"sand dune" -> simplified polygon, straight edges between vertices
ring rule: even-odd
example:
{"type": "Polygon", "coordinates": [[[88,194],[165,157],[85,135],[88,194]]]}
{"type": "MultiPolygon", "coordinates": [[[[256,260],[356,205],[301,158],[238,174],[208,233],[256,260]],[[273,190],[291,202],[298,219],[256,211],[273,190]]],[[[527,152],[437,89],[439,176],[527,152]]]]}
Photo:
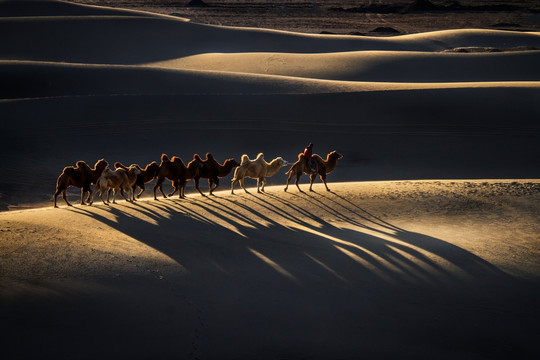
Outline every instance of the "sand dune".
{"type": "MultiPolygon", "coordinates": [[[[110,161],[147,162],[158,160],[162,151],[187,158],[194,153],[215,152],[218,159],[265,152],[268,159],[279,155],[293,161],[306,142],[313,141],[322,155],[336,148],[344,154],[343,169],[334,174],[336,180],[440,178],[538,177],[537,158],[539,73],[537,67],[538,51],[464,54],[440,52],[458,47],[491,47],[495,48],[540,47],[540,34],[484,30],[452,30],[383,38],[355,36],[310,35],[269,30],[205,26],[161,15],[45,1],[36,6],[34,2],[2,2],[7,17],[0,18],[0,31],[17,35],[0,38],[1,109],[5,130],[0,137],[6,175],[0,181],[3,206],[48,200],[56,177],[63,167],[82,159],[92,163],[102,156],[110,161]],[[33,169],[39,169],[41,177],[32,176],[33,169]]],[[[271,181],[284,182],[283,173],[271,181]]]]}
{"type": "Polygon", "coordinates": [[[0,31],[18,33],[17,37],[3,37],[0,41],[3,50],[1,59],[50,61],[90,63],[134,64],[165,60],[203,53],[275,52],[313,53],[376,50],[423,51],[439,51],[462,47],[492,47],[499,48],[525,46],[540,48],[540,34],[486,30],[463,30],[443,31],[386,38],[351,36],[312,35],[258,29],[232,28],[201,25],[174,19],[158,17],[124,16],[62,16],[58,17],[16,17],[0,19],[0,31]]]}
{"type": "Polygon", "coordinates": [[[362,51],[356,52],[312,54],[269,53],[201,54],[168,61],[154,63],[149,65],[169,68],[236,72],[277,75],[333,80],[349,81],[431,83],[452,82],[531,81],[540,79],[540,72],[537,65],[540,61],[540,51],[490,54],[460,54],[393,51],[362,51]]]}
{"type": "MultiPolygon", "coordinates": [[[[0,9],[0,43],[0,161],[0,322],[4,339],[3,358],[72,358],[325,359],[348,358],[393,359],[528,357],[536,351],[539,294],[538,227],[540,108],[539,33],[480,30],[451,30],[392,37],[310,35],[261,29],[206,26],[167,16],[50,1],[2,1],[0,9]],[[269,180],[268,194],[229,194],[230,175],[222,180],[217,197],[194,196],[192,181],[188,185],[188,199],[150,199],[153,182],[140,202],[103,205],[51,208],[55,182],[63,167],[81,160],[147,164],[159,160],[162,152],[189,160],[194,153],[212,152],[218,160],[263,152],[267,160],[280,156],[292,163],[309,141],[322,156],[335,149],[344,156],[328,178],[332,193],[317,184],[314,193],[283,191],[286,167],[269,180]],[[454,53],[455,48],[499,49],[504,52],[454,53]]],[[[67,197],[76,203],[79,190],[71,188],[67,197]]]]}
{"type": "Polygon", "coordinates": [[[30,358],[45,354],[59,358],[144,358],[148,357],[217,359],[226,358],[297,358],[331,359],[360,355],[380,359],[403,358],[410,359],[451,358],[465,354],[470,358],[517,355],[525,357],[535,352],[534,329],[538,299],[538,181],[513,181],[378,182],[331,184],[335,193],[327,193],[318,185],[315,193],[283,192],[281,187],[271,187],[265,195],[232,195],[220,192],[213,198],[191,197],[187,200],[150,200],[116,205],[32,210],[0,213],[2,226],[0,287],[5,346],[3,354],[9,358],[30,358]],[[32,347],[20,346],[32,337],[32,347]]]}

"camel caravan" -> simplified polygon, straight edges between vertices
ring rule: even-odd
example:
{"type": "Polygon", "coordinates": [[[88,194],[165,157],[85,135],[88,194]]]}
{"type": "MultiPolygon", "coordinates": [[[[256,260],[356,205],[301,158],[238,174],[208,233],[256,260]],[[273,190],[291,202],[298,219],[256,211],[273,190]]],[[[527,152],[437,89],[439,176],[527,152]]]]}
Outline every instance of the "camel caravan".
{"type": "MultiPolygon", "coordinates": [[[[92,205],[97,191],[104,205],[110,204],[110,192],[114,204],[118,191],[126,201],[135,202],[145,190],[145,184],[157,179],[153,189],[154,200],[158,199],[156,193],[158,189],[164,198],[172,197],[177,191],[180,199],[185,198],[185,186],[192,179],[196,189],[201,195],[206,196],[199,187],[199,182],[201,178],[208,180],[209,196],[219,187],[220,179],[226,177],[234,170],[233,177],[231,181],[231,194],[234,194],[234,187],[238,182],[246,193],[249,193],[244,182],[246,178],[257,179],[257,193],[263,192],[268,179],[290,164],[280,156],[269,162],[265,161],[263,153],[259,153],[255,159],[251,160],[246,154],[242,155],[240,164],[233,158],[226,159],[221,165],[211,153],[207,153],[204,161],[198,154],[194,154],[192,160],[186,165],[177,155],[170,158],[165,154],[161,154],[161,161],[159,165],[154,161],[148,164],[143,168],[137,164],[126,166],[119,162],[114,162],[114,169],[110,169],[108,162],[103,159],[98,160],[92,169],[85,161],[79,161],[73,166],[66,166],[58,178],[54,195],[54,207],[57,207],[57,198],[60,193],[68,206],[73,205],[67,200],[66,193],[67,188],[71,186],[81,189],[81,205],[92,205]],[[174,190],[166,196],[161,185],[167,178],[170,182],[174,190]],[[137,188],[141,190],[135,195],[137,188]],[[94,191],[90,185],[95,185],[94,191]]],[[[310,179],[309,191],[313,191],[312,186],[318,174],[327,189],[326,175],[333,171],[342,155],[334,151],[328,154],[325,160],[317,154],[311,154],[312,144],[310,144],[303,153],[299,154],[297,160],[285,174],[289,174],[284,191],[287,191],[290,180],[295,177],[295,184],[301,193],[298,182],[303,174],[309,175],[310,179]]]]}

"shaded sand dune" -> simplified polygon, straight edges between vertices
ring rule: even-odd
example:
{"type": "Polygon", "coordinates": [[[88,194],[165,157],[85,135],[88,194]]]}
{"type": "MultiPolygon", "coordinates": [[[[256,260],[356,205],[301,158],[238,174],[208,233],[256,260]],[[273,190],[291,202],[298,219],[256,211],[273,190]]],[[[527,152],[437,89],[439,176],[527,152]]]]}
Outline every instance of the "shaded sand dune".
{"type": "Polygon", "coordinates": [[[57,358],[143,358],[256,359],[301,358],[325,359],[367,357],[380,359],[487,358],[498,356],[528,357],[536,351],[538,288],[538,180],[521,181],[469,181],[346,183],[332,184],[333,194],[316,185],[314,193],[283,193],[280,187],[271,187],[265,195],[231,195],[219,191],[216,197],[141,201],[134,204],[121,202],[117,205],[19,211],[0,213],[2,226],[0,287],[2,325],[4,329],[4,357],[16,359],[47,355],[57,358]],[[33,346],[23,346],[30,338],[33,346]]]}
{"type": "MultiPolygon", "coordinates": [[[[345,156],[332,178],[339,181],[389,179],[438,178],[537,178],[539,95],[538,51],[515,51],[499,53],[443,53],[458,47],[511,49],[540,47],[540,34],[482,30],[453,30],[383,38],[374,37],[309,35],[268,30],[206,26],[171,17],[58,2],[1,2],[4,17],[0,18],[0,32],[13,35],[0,37],[0,110],[5,130],[0,135],[4,175],[0,180],[0,202],[3,207],[49,202],[60,169],[81,159],[91,163],[104,156],[111,164],[115,161],[145,163],[158,160],[162,152],[188,159],[195,153],[213,152],[219,160],[264,152],[269,160],[279,155],[292,162],[309,141],[316,143],[315,151],[323,155],[335,149],[345,156]]],[[[279,173],[270,182],[283,183],[286,175],[279,173]]]]}

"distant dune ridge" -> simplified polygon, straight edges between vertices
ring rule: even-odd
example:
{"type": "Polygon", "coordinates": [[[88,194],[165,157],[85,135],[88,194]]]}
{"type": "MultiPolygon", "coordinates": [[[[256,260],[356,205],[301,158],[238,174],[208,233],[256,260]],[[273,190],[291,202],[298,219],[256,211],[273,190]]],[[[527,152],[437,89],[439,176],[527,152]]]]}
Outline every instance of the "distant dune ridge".
{"type": "MultiPolygon", "coordinates": [[[[467,29],[388,37],[313,35],[263,29],[208,26],[171,16],[46,0],[42,1],[0,1],[0,165],[0,326],[3,336],[2,359],[305,359],[441,359],[532,358],[537,353],[539,288],[540,126],[540,33],[467,29]],[[166,154],[188,160],[211,151],[217,161],[262,153],[267,160],[280,157],[292,164],[310,141],[321,157],[336,149],[343,157],[327,179],[331,193],[317,180],[313,192],[308,192],[308,176],[303,176],[299,187],[283,192],[288,166],[269,179],[265,194],[230,194],[230,176],[223,178],[216,196],[199,196],[189,181],[187,199],[149,199],[104,205],[51,208],[56,180],[63,168],[80,160],[148,164],[166,154]]],[[[81,190],[71,188],[67,195],[76,204],[81,190]]]]}

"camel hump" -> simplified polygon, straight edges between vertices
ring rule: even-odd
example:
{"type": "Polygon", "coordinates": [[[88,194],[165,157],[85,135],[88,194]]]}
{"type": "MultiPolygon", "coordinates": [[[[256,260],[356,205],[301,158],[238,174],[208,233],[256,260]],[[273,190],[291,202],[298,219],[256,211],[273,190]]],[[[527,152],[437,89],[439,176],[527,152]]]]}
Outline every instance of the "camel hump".
{"type": "Polygon", "coordinates": [[[193,160],[201,161],[202,163],[202,161],[201,157],[197,154],[194,154],[193,156],[193,160]]]}
{"type": "Polygon", "coordinates": [[[241,164],[239,165],[243,165],[247,164],[250,160],[247,154],[243,154],[241,157],[241,164]]]}
{"type": "Polygon", "coordinates": [[[83,167],[88,164],[85,163],[87,162],[85,162],[81,160],[82,161],[77,161],[76,164],[77,167],[83,167]]]}
{"type": "Polygon", "coordinates": [[[264,154],[262,152],[258,154],[256,159],[263,158],[264,158],[264,154]]]}
{"type": "Polygon", "coordinates": [[[75,167],[74,169],[72,166],[69,166],[64,168],[62,173],[68,176],[72,177],[76,175],[75,167]]]}
{"type": "Polygon", "coordinates": [[[177,157],[178,156],[173,156],[171,160],[169,161],[174,162],[182,162],[181,158],[177,157]]]}
{"type": "Polygon", "coordinates": [[[119,168],[124,168],[125,170],[126,166],[119,162],[115,162],[114,165],[114,167],[118,169],[119,168]]]}
{"type": "Polygon", "coordinates": [[[165,162],[170,161],[169,157],[164,153],[161,156],[161,162],[165,162]]]}
{"type": "Polygon", "coordinates": [[[212,154],[208,152],[207,154],[206,152],[206,159],[213,160],[214,158],[212,154]]]}
{"type": "Polygon", "coordinates": [[[298,160],[299,160],[305,155],[303,153],[299,153],[298,156],[298,160]]]}

